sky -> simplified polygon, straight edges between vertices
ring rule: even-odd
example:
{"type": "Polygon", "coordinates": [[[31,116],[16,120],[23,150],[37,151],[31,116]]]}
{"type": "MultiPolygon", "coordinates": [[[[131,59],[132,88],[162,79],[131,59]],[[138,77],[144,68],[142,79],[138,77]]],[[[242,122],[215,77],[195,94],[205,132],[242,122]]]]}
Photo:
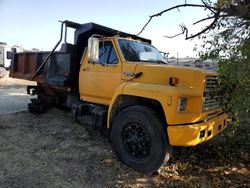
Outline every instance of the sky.
{"type": "MultiPolygon", "coordinates": [[[[68,20],[80,23],[94,22],[115,29],[133,34],[137,34],[148,20],[148,16],[154,14],[172,6],[185,2],[184,0],[177,0],[173,1],[167,0],[128,0],[124,1],[116,0],[106,0],[104,1],[98,0],[13,0],[0,0],[0,42],[6,42],[11,45],[18,45],[28,49],[37,48],[41,50],[51,50],[59,39],[60,29],[60,24],[57,20],[68,20]]],[[[195,44],[200,43],[198,39],[186,41],[183,35],[172,39],[170,39],[163,36],[175,35],[181,31],[179,24],[183,23],[190,28],[189,33],[194,33],[204,27],[205,22],[195,27],[191,24],[202,18],[206,17],[207,13],[203,9],[197,8],[181,8],[180,11],[176,10],[166,13],[160,17],[154,18],[143,33],[140,36],[151,39],[153,45],[161,51],[168,52],[170,57],[175,56],[183,57],[190,56],[195,57],[196,53],[193,50],[195,44]]],[[[73,42],[73,31],[68,33],[68,42],[73,42]]],[[[200,3],[200,0],[189,0],[188,3],[200,3]]]]}

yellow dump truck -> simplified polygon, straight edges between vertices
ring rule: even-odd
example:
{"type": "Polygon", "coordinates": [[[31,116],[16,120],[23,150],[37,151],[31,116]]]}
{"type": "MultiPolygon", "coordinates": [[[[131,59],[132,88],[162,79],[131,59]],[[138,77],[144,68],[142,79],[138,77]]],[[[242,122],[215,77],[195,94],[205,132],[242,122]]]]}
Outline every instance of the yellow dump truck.
{"type": "Polygon", "coordinates": [[[13,53],[10,73],[11,77],[36,81],[37,86],[27,86],[27,93],[38,96],[27,105],[31,113],[41,113],[53,107],[63,107],[71,110],[74,119],[86,115],[92,115],[93,126],[103,131],[110,130],[111,139],[114,150],[121,161],[135,169],[147,173],[151,173],[159,169],[170,157],[173,146],[194,146],[210,139],[225,129],[227,125],[227,116],[219,105],[219,97],[216,91],[218,83],[217,74],[203,70],[183,67],[177,67],[168,65],[157,49],[152,45],[150,40],[92,23],[80,24],[68,21],[62,22],[60,39],[51,52],[35,52],[13,53]],[[67,31],[69,27],[75,29],[74,44],[67,43],[67,31]],[[64,37],[64,41],[60,50],[56,50],[64,37]]]}

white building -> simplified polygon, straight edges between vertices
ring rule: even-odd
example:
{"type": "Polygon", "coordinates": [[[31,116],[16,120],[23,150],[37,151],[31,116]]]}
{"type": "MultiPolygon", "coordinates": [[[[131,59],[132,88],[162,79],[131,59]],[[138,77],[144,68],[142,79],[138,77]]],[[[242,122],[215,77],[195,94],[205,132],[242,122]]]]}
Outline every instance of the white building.
{"type": "Polygon", "coordinates": [[[0,42],[0,67],[3,67],[8,69],[10,66],[12,54],[12,50],[16,49],[16,52],[22,52],[23,50],[22,48],[16,45],[8,45],[8,44],[4,42],[0,42]]]}
{"type": "Polygon", "coordinates": [[[182,66],[197,68],[199,68],[209,70],[216,71],[217,67],[217,63],[211,60],[206,60],[206,61],[202,63],[194,62],[198,59],[194,58],[168,58],[167,61],[169,65],[182,66]]]}

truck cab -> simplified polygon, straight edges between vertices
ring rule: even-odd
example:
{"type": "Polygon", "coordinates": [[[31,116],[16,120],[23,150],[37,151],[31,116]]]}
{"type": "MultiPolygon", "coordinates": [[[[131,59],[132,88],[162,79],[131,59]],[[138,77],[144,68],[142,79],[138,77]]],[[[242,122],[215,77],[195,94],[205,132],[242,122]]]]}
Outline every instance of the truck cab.
{"type": "Polygon", "coordinates": [[[75,43],[71,45],[65,43],[62,51],[52,53],[44,52],[15,54],[12,60],[10,76],[37,81],[38,86],[28,86],[28,93],[38,96],[37,100],[33,100],[29,106],[30,112],[44,111],[58,105],[65,106],[71,110],[74,118],[88,114],[93,115],[93,125],[101,130],[109,130],[113,147],[117,155],[121,161],[137,170],[147,173],[154,172],[167,162],[171,155],[173,146],[194,146],[210,139],[225,129],[227,125],[227,116],[220,106],[220,97],[216,90],[218,83],[218,77],[216,73],[194,68],[170,66],[165,61],[158,50],[152,45],[150,40],[95,24],[78,24],[66,21],[62,24],[75,27],[75,43]],[[20,67],[27,67],[24,71],[20,67]]]}

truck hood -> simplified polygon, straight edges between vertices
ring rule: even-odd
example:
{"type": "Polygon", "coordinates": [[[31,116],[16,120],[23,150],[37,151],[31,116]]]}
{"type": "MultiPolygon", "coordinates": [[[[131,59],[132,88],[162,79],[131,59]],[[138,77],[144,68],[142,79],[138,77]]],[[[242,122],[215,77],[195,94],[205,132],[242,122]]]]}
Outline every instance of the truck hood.
{"type": "Polygon", "coordinates": [[[139,73],[143,73],[139,77],[132,80],[133,82],[142,83],[161,84],[165,85],[169,85],[169,81],[170,77],[175,77],[179,79],[179,84],[176,86],[181,87],[186,87],[194,89],[199,89],[204,88],[204,85],[206,76],[216,76],[217,74],[218,73],[203,70],[195,68],[181,67],[173,66],[169,65],[155,64],[145,64],[139,63],[141,64],[134,64],[134,68],[132,69],[130,68],[126,70],[126,66],[123,70],[124,73],[130,70],[133,70],[133,74],[139,73]]]}

